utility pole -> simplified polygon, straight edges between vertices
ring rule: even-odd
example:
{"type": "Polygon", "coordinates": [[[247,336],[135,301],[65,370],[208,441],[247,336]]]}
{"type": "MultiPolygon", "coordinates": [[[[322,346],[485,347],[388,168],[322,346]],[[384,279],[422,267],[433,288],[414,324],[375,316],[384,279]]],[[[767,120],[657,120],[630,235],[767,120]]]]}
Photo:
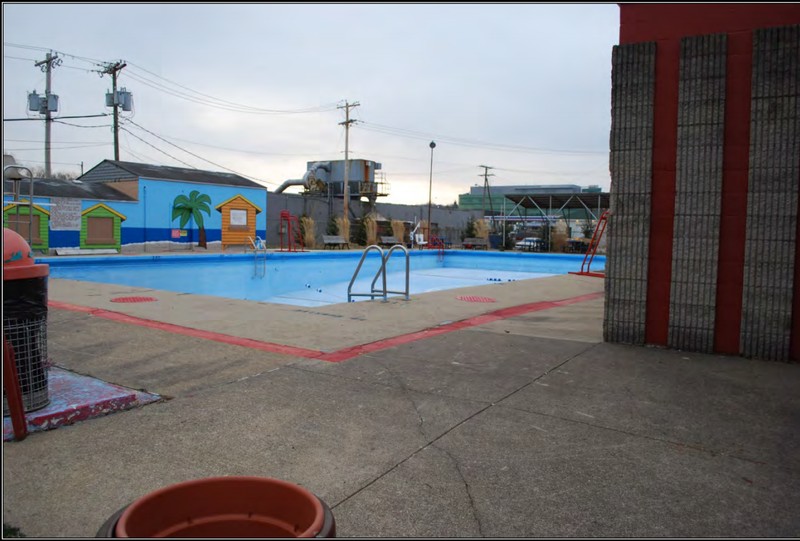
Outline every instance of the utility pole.
{"type": "Polygon", "coordinates": [[[45,162],[45,175],[48,179],[51,175],[51,129],[52,123],[50,97],[51,95],[51,89],[52,67],[60,65],[63,62],[57,56],[48,51],[45,59],[34,64],[46,73],[45,106],[45,162]]]}
{"type": "Polygon", "coordinates": [[[484,173],[478,176],[484,176],[484,185],[482,203],[482,207],[485,214],[485,201],[487,193],[489,197],[489,204],[490,208],[492,225],[492,229],[494,229],[494,216],[490,188],[489,189],[488,176],[494,176],[494,174],[489,174],[488,171],[494,167],[489,166],[481,165],[478,167],[484,168],[484,173]]]}
{"type": "MultiPolygon", "coordinates": [[[[345,126],[345,153],[344,176],[344,183],[343,192],[344,196],[343,205],[343,213],[345,218],[349,221],[349,201],[350,197],[349,184],[349,132],[350,124],[356,121],[350,119],[350,108],[358,107],[361,104],[358,102],[350,103],[345,100],[345,105],[336,107],[340,109],[345,109],[346,116],[346,120],[338,124],[345,126]]],[[[349,240],[349,230],[346,235],[346,240],[349,240]]]]}
{"type": "Polygon", "coordinates": [[[119,114],[118,110],[119,106],[119,101],[117,97],[117,75],[127,64],[122,61],[119,61],[113,64],[107,64],[105,69],[100,72],[101,76],[104,74],[110,74],[112,78],[112,95],[113,119],[114,141],[114,157],[115,161],[119,161],[119,114]]]}

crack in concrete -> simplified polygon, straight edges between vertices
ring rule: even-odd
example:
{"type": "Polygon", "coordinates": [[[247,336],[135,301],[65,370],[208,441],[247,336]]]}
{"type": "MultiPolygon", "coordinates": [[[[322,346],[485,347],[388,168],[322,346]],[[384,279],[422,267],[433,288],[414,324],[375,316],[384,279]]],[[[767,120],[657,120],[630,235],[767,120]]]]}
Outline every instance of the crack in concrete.
{"type": "Polygon", "coordinates": [[[377,364],[385,369],[401,388],[403,396],[410,402],[419,420],[417,428],[423,438],[427,439],[428,437],[424,429],[424,419],[418,408],[416,401],[414,401],[411,395],[411,392],[418,392],[408,388],[400,377],[378,358],[373,358],[377,364]]]}
{"type": "Polygon", "coordinates": [[[487,537],[483,531],[483,526],[473,497],[471,491],[470,485],[463,474],[459,461],[447,450],[437,446],[435,442],[430,444],[430,447],[434,448],[448,457],[455,467],[455,469],[464,485],[469,502],[470,508],[472,512],[473,518],[477,526],[480,537],[487,537]]]}

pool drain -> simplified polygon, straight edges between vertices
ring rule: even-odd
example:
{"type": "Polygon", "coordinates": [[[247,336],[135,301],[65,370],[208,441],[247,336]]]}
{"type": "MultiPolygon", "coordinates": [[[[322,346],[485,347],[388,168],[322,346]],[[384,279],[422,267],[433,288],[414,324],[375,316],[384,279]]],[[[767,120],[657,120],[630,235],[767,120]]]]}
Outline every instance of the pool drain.
{"type": "Polygon", "coordinates": [[[118,297],[110,299],[111,302],[122,303],[130,303],[153,302],[159,300],[153,297],[141,296],[130,296],[128,297],[118,297]]]}
{"type": "Polygon", "coordinates": [[[459,300],[469,302],[473,302],[492,303],[497,301],[493,298],[478,296],[468,295],[464,295],[466,296],[461,296],[455,297],[459,300]]]}

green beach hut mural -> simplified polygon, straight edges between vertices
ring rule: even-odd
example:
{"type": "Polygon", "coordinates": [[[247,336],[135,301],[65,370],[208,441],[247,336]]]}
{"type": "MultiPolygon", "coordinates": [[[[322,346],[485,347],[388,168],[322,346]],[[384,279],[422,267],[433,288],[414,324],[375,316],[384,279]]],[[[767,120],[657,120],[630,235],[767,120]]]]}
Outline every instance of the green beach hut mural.
{"type": "Polygon", "coordinates": [[[208,195],[200,193],[198,190],[192,190],[188,197],[182,194],[177,196],[173,203],[172,220],[180,218],[179,228],[182,229],[193,219],[198,228],[198,247],[207,248],[206,234],[202,212],[211,215],[210,209],[211,199],[208,195]]]}
{"type": "Polygon", "coordinates": [[[120,249],[121,241],[121,222],[127,220],[125,216],[104,204],[100,203],[83,210],[81,216],[80,248],[85,249],[101,248],[106,249],[120,249]]]}
{"type": "Polygon", "coordinates": [[[39,206],[34,203],[32,212],[25,199],[26,205],[9,204],[3,207],[3,226],[13,230],[20,234],[26,241],[31,239],[31,248],[34,250],[47,251],[49,247],[49,226],[50,212],[39,206]],[[32,237],[29,231],[32,223],[32,237]],[[32,213],[32,218],[28,215],[32,213]]]}

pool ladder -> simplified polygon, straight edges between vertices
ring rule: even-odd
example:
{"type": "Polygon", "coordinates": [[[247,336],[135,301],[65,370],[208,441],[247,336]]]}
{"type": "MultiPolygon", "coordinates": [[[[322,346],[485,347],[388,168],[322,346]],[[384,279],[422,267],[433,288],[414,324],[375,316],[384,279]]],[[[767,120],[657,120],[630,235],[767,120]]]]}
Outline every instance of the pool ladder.
{"type": "Polygon", "coordinates": [[[410,258],[408,249],[405,246],[397,244],[384,253],[383,249],[376,245],[370,245],[364,251],[348,286],[348,302],[351,302],[352,297],[361,296],[369,297],[374,300],[375,296],[383,296],[383,303],[388,301],[387,297],[388,293],[404,295],[405,300],[409,300],[409,290],[410,258]],[[380,267],[372,281],[369,293],[353,293],[352,288],[355,281],[369,252],[373,250],[377,251],[380,255],[381,259],[380,267]],[[405,291],[392,291],[387,289],[386,266],[388,261],[395,250],[399,250],[405,253],[405,291]],[[382,278],[382,287],[377,289],[375,286],[379,278],[382,278]]]}
{"type": "Polygon", "coordinates": [[[256,241],[253,242],[254,256],[254,260],[253,277],[263,277],[266,275],[267,257],[267,251],[266,246],[262,239],[256,236],[256,241]]]}

